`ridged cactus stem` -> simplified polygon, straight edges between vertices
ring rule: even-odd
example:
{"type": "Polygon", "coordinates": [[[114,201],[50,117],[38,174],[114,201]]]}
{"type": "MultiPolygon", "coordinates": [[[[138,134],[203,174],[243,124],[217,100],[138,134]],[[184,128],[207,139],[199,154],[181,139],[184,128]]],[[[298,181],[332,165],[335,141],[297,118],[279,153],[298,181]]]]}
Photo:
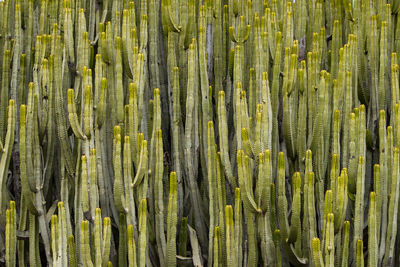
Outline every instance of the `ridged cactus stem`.
{"type": "Polygon", "coordinates": [[[235,191],[235,197],[234,218],[234,244],[233,248],[234,252],[234,258],[236,258],[237,266],[242,266],[243,262],[242,237],[243,228],[242,215],[242,202],[241,197],[240,188],[236,188],[235,191]]]}
{"type": "Polygon", "coordinates": [[[216,167],[217,182],[218,210],[219,210],[218,217],[218,224],[220,228],[221,237],[220,242],[220,256],[221,264],[225,265],[226,259],[226,251],[225,242],[226,238],[225,223],[225,216],[226,196],[225,177],[222,164],[221,161],[221,153],[217,151],[217,155],[216,160],[217,158],[216,167]]]}
{"type": "Polygon", "coordinates": [[[232,187],[236,187],[237,183],[235,178],[233,174],[231,163],[229,157],[228,133],[227,120],[225,102],[225,95],[224,91],[220,91],[218,95],[218,119],[220,142],[221,158],[221,162],[224,168],[225,174],[231,186],[232,187]]]}
{"type": "Polygon", "coordinates": [[[340,149],[340,142],[341,122],[341,115],[339,110],[335,110],[333,115],[333,119],[332,132],[333,132],[332,137],[332,154],[337,154],[340,159],[341,152],[340,149]]]}
{"type": "Polygon", "coordinates": [[[113,191],[115,204],[117,211],[121,213],[126,213],[127,209],[126,208],[126,201],[124,192],[122,172],[121,147],[121,139],[120,130],[121,132],[119,125],[114,128],[115,137],[114,135],[114,156],[113,154],[114,162],[114,175],[115,175],[113,191]]]}
{"type": "MultiPolygon", "coordinates": [[[[272,135],[272,159],[274,170],[276,167],[277,161],[277,157],[279,150],[279,146],[278,141],[279,137],[278,122],[279,97],[280,80],[282,59],[282,33],[278,31],[275,36],[275,49],[273,69],[272,77],[271,96],[272,114],[273,118],[272,135]]],[[[274,171],[274,175],[276,175],[276,171],[274,171]]]]}
{"type": "MultiPolygon", "coordinates": [[[[256,241],[257,239],[255,226],[256,224],[255,218],[255,214],[251,212],[244,210],[247,228],[248,238],[249,255],[248,253],[247,265],[252,267],[257,266],[257,254],[256,249],[257,245],[256,241]]],[[[214,266],[216,266],[215,264],[214,262],[214,266]]],[[[215,254],[214,257],[215,259],[215,254]]]]}
{"type": "MultiPolygon", "coordinates": [[[[278,180],[277,178],[278,186],[278,202],[282,208],[278,210],[279,216],[281,235],[284,241],[288,240],[290,230],[289,225],[287,218],[288,218],[287,213],[287,200],[285,194],[285,160],[283,152],[279,152],[278,163],[278,180]]],[[[293,235],[296,236],[298,235],[293,235]]]]}
{"type": "MultiPolygon", "coordinates": [[[[380,262],[383,257],[385,244],[387,224],[388,200],[385,196],[388,194],[390,188],[388,182],[387,183],[388,177],[388,145],[386,131],[386,116],[385,112],[381,110],[380,112],[379,127],[379,149],[380,153],[379,158],[379,167],[376,168],[376,172],[379,176],[381,185],[377,185],[374,187],[377,194],[377,211],[380,215],[381,219],[377,221],[377,226],[378,232],[377,234],[379,242],[378,258],[380,262]]],[[[373,180],[377,182],[377,180],[373,180]]]]}
{"type": "Polygon", "coordinates": [[[77,266],[76,257],[76,249],[75,240],[73,235],[69,235],[71,236],[68,236],[68,266],[72,267],[76,267],[77,266]]]}
{"type": "Polygon", "coordinates": [[[344,110],[344,102],[343,104],[344,96],[344,89],[346,85],[346,65],[345,67],[346,59],[346,54],[348,50],[347,46],[343,47],[345,48],[340,48],[339,51],[339,63],[338,70],[337,83],[337,87],[335,88],[334,86],[334,102],[336,102],[333,106],[333,108],[339,110],[342,114],[344,110]]]}
{"type": "Polygon", "coordinates": [[[208,125],[208,142],[207,140],[208,146],[207,151],[208,177],[207,175],[208,181],[209,203],[210,224],[209,229],[209,236],[208,234],[209,242],[208,256],[209,258],[209,264],[212,265],[213,255],[215,248],[213,248],[214,240],[214,233],[215,227],[218,223],[218,213],[219,215],[217,200],[218,193],[216,189],[217,189],[217,170],[216,163],[217,165],[216,156],[216,146],[214,136],[214,129],[213,122],[209,120],[208,125]]]}
{"type": "Polygon", "coordinates": [[[138,158],[140,158],[139,163],[135,177],[133,182],[133,186],[139,186],[139,197],[143,197],[147,196],[148,178],[148,172],[146,171],[148,168],[148,156],[147,141],[143,139],[143,134],[139,134],[138,137],[138,149],[139,154],[138,158]]]}
{"type": "Polygon", "coordinates": [[[325,192],[325,196],[324,203],[325,204],[324,211],[323,223],[322,236],[322,247],[325,249],[326,242],[329,237],[328,236],[328,225],[327,227],[328,221],[328,215],[332,213],[333,200],[332,197],[332,190],[328,190],[325,192]]]}
{"type": "Polygon", "coordinates": [[[253,212],[261,212],[261,211],[257,206],[256,202],[255,201],[250,178],[251,176],[249,168],[250,161],[249,157],[244,155],[244,151],[243,150],[239,150],[237,154],[238,172],[239,180],[239,184],[241,189],[241,193],[244,204],[247,210],[248,209],[253,212]]]}
{"type": "MultiPolygon", "coordinates": [[[[358,240],[362,240],[363,235],[364,221],[364,192],[365,176],[364,157],[360,156],[358,161],[357,182],[356,191],[357,189],[356,196],[355,205],[354,234],[353,245],[356,246],[358,240]]],[[[356,247],[354,247],[354,255],[356,255],[356,247]]]]}
{"type": "MultiPolygon", "coordinates": [[[[44,164],[45,168],[44,188],[44,192],[48,192],[49,183],[50,177],[53,171],[55,163],[54,156],[54,149],[56,140],[55,125],[56,127],[55,120],[55,116],[54,112],[55,108],[54,85],[54,56],[50,54],[48,62],[48,74],[47,83],[45,89],[48,98],[47,102],[47,113],[48,111],[47,119],[47,126],[46,132],[48,145],[48,150],[46,151],[44,164]]],[[[44,125],[40,128],[46,128],[44,125]]],[[[45,96],[43,100],[45,102],[45,96]]],[[[69,211],[66,212],[69,214],[69,211]]],[[[25,103],[25,97],[24,100],[25,103]]]]}
{"type": "MultiPolygon", "coordinates": [[[[91,160],[92,167],[95,162],[96,164],[96,170],[92,170],[97,174],[96,180],[97,178],[97,183],[98,187],[97,191],[98,193],[98,197],[97,201],[99,202],[100,207],[102,207],[105,215],[109,215],[110,213],[108,205],[110,197],[106,193],[109,187],[105,177],[107,177],[108,170],[105,165],[105,158],[103,154],[106,149],[104,144],[103,139],[104,141],[105,129],[99,129],[99,125],[98,122],[95,131],[95,144],[94,148],[95,152],[95,159],[91,160]]],[[[98,104],[95,112],[100,111],[100,104],[98,104]]],[[[96,113],[96,121],[98,117],[96,113]]],[[[100,100],[102,97],[100,95],[100,100]]],[[[103,95],[103,89],[102,92],[103,95]]],[[[104,116],[105,118],[105,113],[104,116]]]]}
{"type": "Polygon", "coordinates": [[[290,262],[299,266],[307,266],[307,258],[301,258],[301,256],[297,254],[292,243],[296,242],[298,231],[300,231],[300,214],[296,214],[299,212],[300,198],[300,190],[301,184],[300,173],[295,173],[293,180],[293,186],[295,193],[293,200],[292,207],[297,207],[297,211],[292,216],[292,225],[289,226],[287,212],[287,200],[285,194],[285,161],[283,152],[280,152],[278,158],[278,203],[281,208],[278,211],[279,220],[280,224],[281,232],[282,245],[289,258],[290,262]]]}
{"type": "Polygon", "coordinates": [[[379,54],[380,52],[379,58],[380,56],[379,65],[378,98],[379,110],[386,110],[386,99],[388,98],[386,95],[386,88],[388,87],[389,79],[387,76],[388,74],[388,52],[387,54],[389,44],[388,43],[388,28],[389,28],[388,24],[390,23],[390,18],[388,22],[382,20],[381,25],[380,42],[380,46],[379,44],[380,49],[379,54]]]}
{"type": "Polygon", "coordinates": [[[314,266],[319,267],[323,267],[324,265],[321,248],[320,247],[320,240],[317,238],[313,238],[312,241],[312,250],[313,260],[314,266]]]}
{"type": "Polygon", "coordinates": [[[185,217],[183,217],[181,222],[180,225],[179,239],[178,244],[179,244],[178,249],[178,254],[182,256],[186,256],[187,248],[188,226],[187,228],[187,218],[185,217]]]}
{"type": "Polygon", "coordinates": [[[375,192],[371,192],[370,194],[370,198],[368,218],[368,266],[369,266],[373,267],[378,266],[377,256],[378,255],[377,251],[377,230],[376,225],[377,227],[376,221],[377,223],[376,208],[376,196],[375,192]]]}
{"type": "Polygon", "coordinates": [[[137,154],[137,140],[138,126],[138,122],[137,109],[138,111],[137,102],[137,87],[135,83],[130,83],[129,86],[129,93],[128,114],[128,118],[124,118],[129,120],[128,121],[128,125],[126,125],[127,129],[127,134],[129,135],[130,147],[131,155],[131,159],[134,163],[137,168],[138,163],[137,154]]]}
{"type": "MultiPolygon", "coordinates": [[[[157,147],[157,131],[161,129],[161,105],[160,92],[159,88],[154,89],[153,99],[149,101],[149,113],[150,113],[148,126],[149,130],[149,134],[151,131],[150,154],[150,168],[151,172],[156,174],[156,162],[160,159],[156,157],[157,149],[160,149],[160,147],[157,147]]],[[[152,213],[153,208],[154,204],[152,199],[154,198],[153,195],[158,194],[154,191],[153,193],[153,183],[149,184],[150,190],[150,195],[149,199],[150,203],[150,213],[152,213]]],[[[151,175],[151,177],[156,177],[156,175],[151,175]]]]}
{"type": "MultiPolygon", "coordinates": [[[[0,160],[0,190],[1,194],[0,201],[0,208],[4,210],[6,203],[5,204],[6,196],[6,180],[11,157],[12,149],[13,151],[15,124],[16,119],[15,116],[15,107],[14,100],[9,100],[8,113],[7,131],[4,144],[3,153],[0,160]]],[[[0,216],[2,213],[0,210],[0,216]]]]}
{"type": "Polygon", "coordinates": [[[181,116],[181,103],[180,105],[181,97],[181,88],[179,84],[179,68],[174,66],[173,70],[172,87],[172,92],[173,104],[172,108],[173,114],[172,137],[172,145],[173,157],[174,169],[177,175],[177,183],[178,205],[178,218],[181,218],[182,207],[181,206],[183,202],[183,189],[182,182],[184,170],[184,166],[182,161],[183,153],[183,147],[181,141],[183,130],[183,126],[181,116]]]}
{"type": "MultiPolygon", "coordinates": [[[[367,45],[370,52],[368,55],[369,63],[369,67],[371,70],[371,84],[370,82],[371,90],[371,109],[372,113],[370,117],[371,120],[374,121],[378,119],[379,114],[378,114],[380,107],[379,103],[384,102],[379,99],[380,96],[385,97],[379,91],[378,83],[379,73],[379,51],[378,49],[379,45],[378,23],[378,19],[376,15],[371,17],[371,30],[367,32],[367,45]]],[[[382,38],[384,38],[384,32],[382,32],[382,38]]]]}
{"type": "Polygon", "coordinates": [[[343,136],[341,145],[342,149],[341,156],[342,161],[341,162],[341,166],[344,167],[348,168],[349,158],[349,141],[350,137],[349,126],[350,117],[352,104],[352,99],[356,97],[352,94],[352,74],[349,70],[346,73],[346,88],[347,88],[345,92],[345,101],[343,109],[342,120],[342,126],[343,136]]]}
{"type": "Polygon", "coordinates": [[[122,42],[120,37],[116,37],[115,40],[114,56],[115,60],[114,67],[115,83],[114,92],[115,96],[114,96],[116,103],[116,116],[118,124],[123,122],[124,114],[123,106],[124,100],[124,96],[122,80],[122,50],[121,46],[122,46],[121,42],[122,42]]]}
{"type": "Polygon", "coordinates": [[[197,112],[195,102],[196,97],[195,86],[197,83],[197,79],[195,74],[197,62],[196,61],[196,55],[197,47],[194,39],[189,48],[188,61],[188,76],[187,89],[186,112],[186,121],[184,138],[185,136],[184,154],[186,158],[186,172],[190,190],[191,201],[194,208],[193,212],[194,212],[196,220],[194,221],[196,230],[199,236],[200,243],[206,246],[207,242],[207,236],[203,221],[202,210],[200,206],[200,199],[199,190],[195,180],[195,173],[194,160],[192,155],[197,136],[195,129],[195,127],[198,123],[196,116],[197,112]]]}
{"type": "Polygon", "coordinates": [[[128,211],[127,223],[135,226],[137,225],[136,212],[136,206],[134,198],[133,186],[132,181],[133,181],[132,176],[133,170],[132,172],[131,147],[130,136],[125,136],[124,140],[123,159],[123,166],[124,182],[125,198],[128,211]]]}
{"type": "MultiPolygon", "coordinates": [[[[29,214],[28,209],[24,203],[23,195],[22,197],[21,195],[20,212],[18,226],[17,230],[21,231],[25,231],[27,228],[28,216],[29,214]]],[[[18,240],[17,243],[17,251],[18,255],[25,255],[26,247],[27,244],[26,240],[18,240]]],[[[25,266],[26,262],[26,261],[25,257],[18,257],[18,265],[21,266],[25,266]]]]}
{"type": "Polygon", "coordinates": [[[162,132],[160,128],[156,132],[155,157],[155,166],[154,189],[154,193],[155,201],[154,203],[155,207],[154,211],[155,215],[156,233],[156,236],[161,265],[165,265],[166,253],[166,244],[164,224],[164,204],[163,174],[164,170],[163,161],[163,145],[162,132]]]}
{"type": "Polygon", "coordinates": [[[25,98],[26,98],[26,94],[25,92],[28,69],[27,62],[27,58],[26,54],[21,54],[20,59],[20,74],[18,88],[18,94],[17,92],[18,98],[18,103],[23,104],[25,104],[26,103],[25,98]]]}
{"type": "Polygon", "coordinates": [[[335,20],[333,24],[332,35],[332,52],[331,56],[332,56],[330,69],[334,78],[338,77],[337,76],[338,66],[339,62],[338,61],[339,57],[338,55],[340,47],[341,42],[341,38],[340,29],[339,20],[335,20]]]}
{"type": "Polygon", "coordinates": [[[217,226],[216,225],[214,232],[214,241],[213,245],[214,249],[213,256],[213,265],[214,267],[218,267],[222,266],[222,262],[220,259],[221,253],[221,246],[220,242],[221,242],[220,228],[217,226]]]}
{"type": "Polygon", "coordinates": [[[146,199],[142,199],[140,202],[140,206],[139,227],[139,266],[141,267],[145,267],[146,265],[147,245],[147,204],[146,199]]]}
{"type": "Polygon", "coordinates": [[[342,238],[342,249],[340,253],[341,257],[341,266],[346,267],[348,266],[349,259],[349,255],[350,229],[350,223],[349,221],[345,221],[343,225],[342,238]]]}
{"type": "Polygon", "coordinates": [[[101,245],[103,240],[102,233],[102,221],[101,212],[100,208],[96,208],[95,212],[94,221],[94,229],[93,233],[94,239],[94,254],[93,252],[94,258],[94,265],[97,266],[101,266],[102,260],[102,249],[101,245]]]}
{"type": "MultiPolygon", "coordinates": [[[[1,97],[0,112],[1,119],[0,128],[0,135],[2,143],[4,143],[6,130],[7,106],[7,102],[9,98],[9,95],[8,90],[2,90],[1,92],[0,99],[1,97]]],[[[11,54],[10,50],[5,50],[3,56],[3,61],[2,59],[3,64],[2,73],[2,80],[1,84],[2,88],[8,88],[10,81],[10,69],[9,67],[11,63],[11,54]]]]}
{"type": "Polygon", "coordinates": [[[36,216],[30,213],[29,216],[29,264],[33,266],[41,266],[41,264],[39,252],[39,231],[38,227],[37,218],[36,216]]]}
{"type": "Polygon", "coordinates": [[[67,134],[66,121],[64,108],[64,98],[62,92],[62,81],[61,77],[62,71],[61,65],[62,67],[61,42],[61,36],[57,36],[55,43],[56,48],[55,49],[56,52],[54,56],[54,68],[55,106],[55,113],[57,129],[57,133],[61,148],[62,153],[65,163],[68,174],[73,175],[74,171],[74,166],[72,158],[72,153],[70,145],[67,138],[67,134]]]}
{"type": "MultiPolygon", "coordinates": [[[[399,87],[398,83],[399,79],[399,65],[397,65],[394,61],[397,57],[396,53],[392,54],[392,62],[393,62],[391,66],[391,97],[392,95],[391,102],[391,110],[390,114],[395,114],[395,107],[396,103],[398,103],[400,97],[398,91],[399,91],[399,87]]],[[[395,118],[393,116],[390,121],[390,125],[394,127],[394,122],[395,118]]]]}
{"type": "Polygon", "coordinates": [[[339,233],[343,225],[347,210],[348,204],[348,178],[347,169],[343,168],[337,180],[336,188],[335,192],[335,196],[333,202],[334,205],[333,210],[335,222],[335,233],[339,233]]]}
{"type": "MultiPolygon", "coordinates": [[[[380,171],[380,166],[376,163],[374,166],[374,186],[373,186],[375,194],[375,202],[376,210],[375,208],[376,218],[375,225],[376,231],[376,240],[377,244],[379,244],[380,236],[380,230],[382,211],[381,209],[382,205],[382,185],[380,171]]],[[[377,253],[376,257],[378,257],[379,253],[378,254],[379,249],[379,245],[377,245],[377,253]]]]}
{"type": "Polygon", "coordinates": [[[235,267],[239,263],[235,259],[234,248],[235,240],[234,233],[233,212],[232,206],[228,205],[227,205],[225,209],[226,221],[225,223],[226,227],[226,248],[227,262],[227,266],[231,266],[235,267]]]}
{"type": "Polygon", "coordinates": [[[356,243],[356,267],[364,267],[364,263],[363,246],[363,241],[359,239],[356,243]]]}
{"type": "Polygon", "coordinates": [[[96,208],[100,207],[99,206],[99,196],[98,187],[97,174],[96,167],[97,169],[96,162],[96,150],[91,148],[90,153],[89,168],[88,172],[89,190],[89,194],[90,214],[92,218],[94,218],[96,213],[96,208]]]}
{"type": "Polygon", "coordinates": [[[307,77],[306,62],[303,60],[298,70],[299,95],[299,100],[298,115],[297,122],[298,120],[297,141],[297,147],[299,167],[301,172],[305,172],[305,162],[307,139],[307,134],[306,130],[307,128],[307,116],[304,115],[307,114],[307,77]]]}
{"type": "MultiPolygon", "coordinates": [[[[273,120],[271,119],[272,115],[272,104],[271,100],[269,83],[268,78],[268,74],[267,72],[263,72],[262,77],[262,93],[261,91],[263,107],[262,112],[262,123],[261,127],[262,131],[262,136],[263,150],[267,149],[271,150],[272,148],[272,138],[273,124],[273,120]]],[[[254,120],[257,118],[253,118],[254,120]]]]}
{"type": "Polygon", "coordinates": [[[280,230],[278,229],[276,229],[273,234],[273,237],[275,248],[276,265],[277,267],[281,267],[282,266],[281,249],[281,241],[280,230]]]}
{"type": "Polygon", "coordinates": [[[6,232],[5,230],[6,238],[6,253],[5,258],[7,267],[12,267],[16,266],[16,255],[17,249],[16,251],[17,237],[17,221],[16,223],[17,216],[16,212],[15,203],[14,201],[10,201],[10,207],[6,212],[6,232]]]}
{"type": "Polygon", "coordinates": [[[127,247],[128,243],[127,234],[127,227],[126,220],[127,222],[126,214],[122,213],[120,213],[119,224],[119,237],[118,256],[118,265],[124,267],[128,266],[127,265],[127,256],[128,252],[127,247]]]}
{"type": "MultiPolygon", "coordinates": [[[[204,174],[206,174],[208,170],[207,152],[208,146],[208,140],[206,140],[208,129],[208,122],[212,119],[213,115],[210,104],[209,100],[211,96],[209,93],[210,84],[209,86],[209,77],[207,69],[207,37],[206,12],[206,7],[201,4],[199,12],[198,46],[198,67],[200,77],[199,82],[201,99],[201,115],[202,121],[200,122],[201,126],[199,130],[201,134],[200,133],[200,138],[202,141],[202,148],[201,157],[203,162],[204,170],[204,174]]],[[[213,239],[209,240],[209,244],[213,243],[213,239]]],[[[210,230],[214,228],[213,226],[210,226],[210,230]]]]}
{"type": "MultiPolygon", "coordinates": [[[[170,177],[170,187],[168,207],[167,230],[167,237],[166,256],[166,260],[167,267],[171,267],[176,266],[177,244],[176,245],[177,223],[177,216],[178,212],[177,199],[178,201],[177,194],[177,175],[175,172],[171,172],[170,177]]],[[[215,247],[214,250],[215,252],[215,247]]]]}
{"type": "Polygon", "coordinates": [[[91,71],[89,68],[88,73],[90,80],[91,81],[87,83],[89,84],[83,88],[84,101],[82,102],[84,103],[83,110],[83,129],[86,136],[92,140],[94,138],[90,138],[93,136],[93,93],[92,89],[91,80],[92,74],[91,76],[91,71]]]}
{"type": "Polygon", "coordinates": [[[256,90],[255,70],[254,68],[250,68],[249,73],[249,81],[248,96],[249,116],[253,118],[257,117],[256,116],[256,94],[260,94],[261,90],[256,90]]]}
{"type": "MultiPolygon", "coordinates": [[[[33,152],[34,147],[33,142],[34,134],[26,134],[26,162],[29,186],[31,191],[36,193],[38,190],[36,186],[36,182],[33,173],[33,169],[34,169],[33,165],[34,159],[33,161],[34,150],[33,152]]],[[[34,84],[30,82],[28,92],[28,100],[26,120],[26,131],[29,133],[34,133],[34,112],[35,108],[34,103],[35,105],[34,98],[34,84]]]]}
{"type": "Polygon", "coordinates": [[[223,15],[223,1],[219,0],[215,0],[213,4],[214,4],[213,25],[212,24],[213,32],[213,42],[214,48],[213,46],[214,60],[213,64],[214,70],[214,77],[215,81],[214,98],[217,99],[219,90],[221,90],[223,86],[223,81],[225,77],[225,64],[226,52],[224,40],[227,37],[222,34],[224,30],[223,15]]]}
{"type": "Polygon", "coordinates": [[[26,119],[27,105],[21,105],[20,110],[20,140],[19,144],[20,156],[20,173],[22,192],[24,199],[25,205],[29,208],[30,213],[37,215],[37,210],[35,206],[34,198],[34,194],[30,189],[29,183],[27,175],[27,169],[26,154],[27,150],[26,143],[26,119]]]}
{"type": "Polygon", "coordinates": [[[307,198],[308,219],[310,221],[308,222],[309,228],[309,239],[311,242],[313,238],[317,236],[316,229],[316,212],[314,207],[315,207],[315,192],[314,188],[315,184],[314,173],[310,172],[306,175],[307,179],[307,189],[308,187],[307,193],[308,191],[307,198]]]}
{"type": "Polygon", "coordinates": [[[59,251],[61,266],[66,267],[68,266],[67,250],[68,236],[67,219],[68,219],[66,215],[66,210],[63,202],[59,202],[58,204],[59,218],[59,223],[58,221],[59,229],[59,243],[58,247],[59,251]]]}
{"type": "Polygon", "coordinates": [[[129,267],[136,267],[137,265],[136,249],[136,245],[134,237],[134,230],[133,225],[128,225],[127,231],[128,237],[128,261],[129,267]]]}
{"type": "MultiPolygon", "coordinates": [[[[22,40],[21,17],[21,6],[19,2],[16,2],[14,9],[14,38],[12,67],[11,70],[10,95],[10,98],[15,100],[16,114],[17,118],[19,115],[19,110],[18,108],[20,104],[18,100],[19,100],[18,93],[18,79],[20,75],[19,68],[20,70],[20,57],[22,49],[22,40]]],[[[17,133],[18,134],[19,127],[16,127],[17,133]]]]}
{"type": "Polygon", "coordinates": [[[136,158],[137,156],[138,162],[136,168],[136,173],[135,177],[133,181],[133,186],[137,186],[142,180],[144,175],[144,166],[147,165],[147,153],[145,155],[145,150],[147,151],[147,141],[142,139],[144,139],[143,133],[139,133],[137,136],[137,153],[136,158]]]}
{"type": "Polygon", "coordinates": [[[330,267],[334,267],[335,265],[334,261],[335,257],[334,233],[334,215],[333,213],[329,213],[327,217],[327,221],[325,233],[326,233],[325,240],[325,246],[324,250],[325,258],[325,266],[330,267]]]}
{"type": "Polygon", "coordinates": [[[53,265],[55,265],[55,266],[59,264],[58,251],[57,247],[58,245],[58,239],[59,235],[58,228],[58,219],[57,215],[53,215],[51,218],[51,242],[53,261],[53,265]]]}
{"type": "Polygon", "coordinates": [[[87,159],[87,158],[84,154],[81,158],[82,163],[81,164],[81,171],[82,169],[81,178],[81,200],[82,212],[84,213],[88,213],[89,211],[89,198],[88,179],[87,159]]]}
{"type": "Polygon", "coordinates": [[[102,257],[102,262],[101,266],[104,267],[106,267],[108,263],[110,254],[111,240],[111,221],[109,217],[105,217],[103,221],[104,221],[103,233],[102,238],[103,236],[103,241],[101,245],[102,257]]]}
{"type": "Polygon", "coordinates": [[[300,256],[302,252],[298,250],[299,246],[298,245],[301,240],[299,240],[299,236],[301,237],[300,233],[301,231],[301,223],[300,218],[301,214],[301,176],[299,172],[297,172],[293,175],[292,180],[292,185],[293,197],[292,206],[291,225],[289,233],[288,242],[291,243],[295,243],[296,247],[296,251],[300,256]]]}
{"type": "Polygon", "coordinates": [[[92,267],[93,265],[91,257],[90,245],[89,236],[89,222],[87,221],[82,221],[81,226],[81,250],[83,262],[83,266],[86,267],[92,267]]]}
{"type": "Polygon", "coordinates": [[[296,154],[296,141],[297,119],[297,102],[298,94],[296,88],[293,88],[293,83],[295,82],[297,73],[297,54],[290,54],[292,50],[288,47],[285,48],[284,67],[284,77],[282,89],[283,99],[283,108],[284,112],[283,121],[283,131],[286,143],[287,143],[288,156],[293,159],[296,154]]]}
{"type": "Polygon", "coordinates": [[[391,265],[393,258],[394,249],[395,245],[395,240],[394,236],[396,236],[397,230],[397,223],[396,219],[398,212],[398,208],[399,202],[398,204],[399,188],[399,152],[397,147],[394,148],[393,159],[392,175],[391,188],[391,196],[389,201],[388,216],[388,225],[386,239],[385,251],[385,255],[383,259],[383,264],[391,265]]]}

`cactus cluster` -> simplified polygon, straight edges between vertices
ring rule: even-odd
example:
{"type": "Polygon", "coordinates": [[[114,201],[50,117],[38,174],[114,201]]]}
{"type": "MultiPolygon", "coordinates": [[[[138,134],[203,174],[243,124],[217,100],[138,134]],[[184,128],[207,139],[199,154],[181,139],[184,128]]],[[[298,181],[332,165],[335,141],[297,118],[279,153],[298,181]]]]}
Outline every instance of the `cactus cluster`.
{"type": "Polygon", "coordinates": [[[38,0],[3,0],[0,6],[0,266],[59,266],[63,267],[152,266],[276,267],[287,266],[318,267],[357,267],[400,266],[400,88],[398,54],[400,50],[400,0],[38,0]]]}

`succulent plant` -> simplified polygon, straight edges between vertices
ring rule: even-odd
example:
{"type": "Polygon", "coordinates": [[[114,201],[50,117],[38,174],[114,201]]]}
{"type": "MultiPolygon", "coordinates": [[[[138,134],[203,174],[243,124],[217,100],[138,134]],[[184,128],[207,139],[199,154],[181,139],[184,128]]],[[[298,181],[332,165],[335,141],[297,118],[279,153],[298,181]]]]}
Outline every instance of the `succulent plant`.
{"type": "Polygon", "coordinates": [[[398,56],[400,45],[400,0],[383,1],[339,0],[160,0],[113,1],[77,0],[3,0],[0,4],[0,265],[11,266],[216,266],[220,267],[341,266],[400,266],[399,208],[400,188],[400,96],[398,56]]]}

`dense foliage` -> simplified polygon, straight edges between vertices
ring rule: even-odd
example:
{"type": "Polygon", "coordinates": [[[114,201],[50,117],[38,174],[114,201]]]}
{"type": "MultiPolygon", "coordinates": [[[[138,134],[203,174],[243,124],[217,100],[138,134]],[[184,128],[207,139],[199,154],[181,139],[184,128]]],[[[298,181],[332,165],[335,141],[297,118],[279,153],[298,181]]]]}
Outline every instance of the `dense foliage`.
{"type": "Polygon", "coordinates": [[[4,0],[0,7],[0,266],[131,266],[188,266],[249,267],[262,266],[357,267],[400,266],[400,206],[400,98],[398,52],[400,48],[400,0],[135,0],[4,0]]]}

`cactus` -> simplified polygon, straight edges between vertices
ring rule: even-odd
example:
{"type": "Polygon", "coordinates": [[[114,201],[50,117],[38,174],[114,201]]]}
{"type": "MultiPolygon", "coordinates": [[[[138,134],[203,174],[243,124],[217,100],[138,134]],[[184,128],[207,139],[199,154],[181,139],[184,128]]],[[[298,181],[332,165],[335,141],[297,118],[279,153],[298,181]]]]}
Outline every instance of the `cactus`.
{"type": "Polygon", "coordinates": [[[399,15],[400,1],[332,1],[222,0],[102,1],[0,0],[0,263],[12,266],[175,266],[365,266],[400,266],[398,228],[400,121],[399,66],[398,57],[400,28],[399,15]]]}
{"type": "Polygon", "coordinates": [[[167,229],[166,254],[166,260],[167,266],[176,266],[176,258],[177,252],[176,243],[177,221],[177,178],[175,172],[171,172],[170,177],[170,189],[168,207],[167,229]]]}
{"type": "Polygon", "coordinates": [[[81,248],[84,265],[85,266],[90,267],[88,266],[93,266],[91,255],[89,240],[89,226],[88,221],[82,221],[81,226],[81,248]]]}
{"type": "Polygon", "coordinates": [[[128,260],[129,266],[137,266],[136,250],[136,246],[134,238],[134,232],[133,225],[128,225],[127,231],[128,237],[128,260]]]}
{"type": "Polygon", "coordinates": [[[10,99],[8,109],[7,129],[7,133],[5,137],[5,143],[4,141],[3,151],[0,162],[0,176],[1,178],[0,183],[2,195],[0,199],[0,207],[5,206],[4,199],[5,199],[6,183],[6,178],[8,174],[8,170],[10,162],[12,150],[13,150],[15,122],[15,105],[14,100],[10,99]]]}
{"type": "Polygon", "coordinates": [[[6,221],[7,219],[6,226],[6,254],[5,258],[6,262],[6,266],[10,266],[11,267],[16,266],[16,237],[17,239],[16,230],[17,232],[16,225],[17,225],[16,218],[16,213],[15,202],[11,200],[10,204],[10,208],[6,210],[6,221]]]}
{"type": "Polygon", "coordinates": [[[143,266],[142,267],[146,266],[147,248],[147,204],[146,199],[142,199],[140,202],[140,211],[139,226],[139,230],[140,234],[139,237],[139,266],[143,266]]]}

